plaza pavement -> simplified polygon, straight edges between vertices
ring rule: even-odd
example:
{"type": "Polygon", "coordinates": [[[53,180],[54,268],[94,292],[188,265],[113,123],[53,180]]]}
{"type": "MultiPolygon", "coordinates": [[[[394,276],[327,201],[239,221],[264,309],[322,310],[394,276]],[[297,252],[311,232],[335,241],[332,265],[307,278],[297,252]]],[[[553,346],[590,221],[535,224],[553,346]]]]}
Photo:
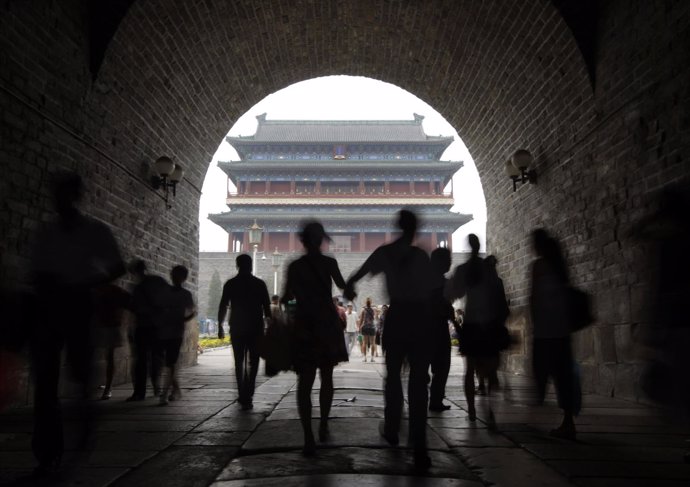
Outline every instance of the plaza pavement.
{"type": "MultiPolygon", "coordinates": [[[[129,385],[116,388],[110,401],[93,401],[99,414],[93,443],[88,451],[76,451],[74,427],[66,430],[65,471],[57,485],[74,486],[249,486],[383,486],[478,487],[486,485],[525,487],[578,485],[584,487],[690,486],[690,466],[682,460],[690,430],[669,423],[659,409],[605,397],[585,395],[584,408],[577,420],[578,442],[553,439],[547,433],[561,419],[552,393],[543,407],[532,406],[529,380],[518,377],[502,377],[506,395],[496,402],[497,431],[490,431],[482,420],[483,408],[478,406],[479,422],[468,422],[462,387],[462,360],[454,355],[446,402],[453,408],[445,413],[431,413],[428,420],[428,440],[433,466],[426,477],[414,476],[411,451],[405,443],[406,431],[401,432],[401,446],[392,448],[377,433],[383,414],[383,363],[362,363],[360,355],[335,369],[335,397],[331,415],[331,441],[320,445],[315,459],[301,456],[302,436],[296,408],[295,374],[287,373],[268,379],[261,368],[253,411],[243,413],[237,405],[231,350],[227,348],[201,354],[198,365],[181,371],[183,398],[160,408],[154,398],[133,404],[123,401],[132,393],[129,385]]],[[[0,485],[40,485],[28,476],[35,464],[30,451],[31,411],[27,407],[0,414],[0,485]]],[[[76,424],[68,403],[65,408],[68,425],[76,424]]],[[[317,391],[314,392],[314,418],[319,418],[317,391]]]]}

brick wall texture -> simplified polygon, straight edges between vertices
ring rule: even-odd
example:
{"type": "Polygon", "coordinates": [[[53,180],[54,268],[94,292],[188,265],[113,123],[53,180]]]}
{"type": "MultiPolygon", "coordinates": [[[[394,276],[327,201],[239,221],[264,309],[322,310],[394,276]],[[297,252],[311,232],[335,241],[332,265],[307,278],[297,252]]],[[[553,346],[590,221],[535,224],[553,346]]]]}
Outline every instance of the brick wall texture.
{"type": "MultiPolygon", "coordinates": [[[[0,280],[5,287],[26,283],[27,256],[36,227],[49,216],[48,175],[57,168],[76,168],[84,174],[90,190],[83,210],[112,226],[127,257],[144,257],[157,273],[165,273],[175,263],[185,263],[192,271],[190,286],[197,290],[198,206],[200,188],[213,153],[232,123],[255,103],[276,90],[305,79],[336,74],[366,76],[398,85],[431,104],[455,127],[472,154],[479,171],[488,207],[488,251],[497,255],[513,309],[512,327],[529,338],[525,308],[529,291],[529,229],[544,225],[563,240],[575,282],[596,297],[597,323],[577,336],[577,354],[582,363],[585,389],[637,399],[640,364],[634,355],[633,327],[646,322],[652,272],[646,261],[647,249],[628,235],[633,223],[653,209],[656,191],[688,174],[690,34],[690,3],[681,1],[614,0],[599,3],[593,85],[573,35],[550,1],[528,2],[457,0],[419,2],[370,0],[225,1],[135,0],[112,38],[95,80],[87,69],[91,44],[84,1],[8,1],[0,4],[0,280]],[[147,185],[148,164],[165,153],[188,169],[172,210],[147,185]],[[533,153],[540,182],[513,193],[503,171],[504,161],[519,147],[533,153]]],[[[509,357],[506,366],[526,373],[528,351],[525,345],[509,357]]]]}

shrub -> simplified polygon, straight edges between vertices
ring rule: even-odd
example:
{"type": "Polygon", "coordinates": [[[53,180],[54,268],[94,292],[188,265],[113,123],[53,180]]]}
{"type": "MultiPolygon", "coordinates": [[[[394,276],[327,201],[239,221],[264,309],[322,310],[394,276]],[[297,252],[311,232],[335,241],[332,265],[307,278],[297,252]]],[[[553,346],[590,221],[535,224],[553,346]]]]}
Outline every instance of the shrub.
{"type": "Polygon", "coordinates": [[[227,334],[223,340],[218,339],[217,337],[213,337],[199,338],[199,346],[203,349],[210,348],[214,348],[231,345],[230,338],[227,334]]]}

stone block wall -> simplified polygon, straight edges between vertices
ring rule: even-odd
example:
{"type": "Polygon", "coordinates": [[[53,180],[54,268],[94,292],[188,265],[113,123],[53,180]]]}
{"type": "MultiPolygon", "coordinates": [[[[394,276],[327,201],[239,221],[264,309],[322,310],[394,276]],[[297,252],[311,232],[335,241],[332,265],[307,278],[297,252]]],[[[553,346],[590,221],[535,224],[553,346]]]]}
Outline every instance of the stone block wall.
{"type": "Polygon", "coordinates": [[[323,0],[313,5],[287,2],[135,0],[111,39],[99,72],[89,72],[89,52],[94,48],[86,3],[77,0],[7,1],[0,4],[0,236],[0,285],[13,288],[25,285],[33,234],[50,215],[49,175],[58,168],[78,169],[89,186],[83,211],[111,225],[126,258],[143,257],[157,273],[165,275],[174,264],[183,263],[191,269],[190,288],[197,290],[198,206],[201,185],[212,155],[234,121],[265,96],[294,82],[334,74],[362,75],[392,83],[426,100],[456,128],[475,160],[486,196],[488,251],[497,255],[515,314],[511,327],[524,336],[523,347],[506,361],[512,370],[529,371],[529,325],[526,313],[531,255],[527,232],[540,225],[551,229],[565,244],[574,282],[595,295],[598,322],[577,336],[577,354],[582,363],[586,390],[639,399],[635,328],[649,322],[649,301],[654,289],[649,247],[629,236],[634,224],[656,207],[656,191],[689,175],[690,64],[690,2],[617,0],[599,3],[592,26],[597,45],[586,64],[572,31],[551,1],[487,2],[476,0],[405,2],[323,0]],[[170,211],[147,183],[150,163],[165,154],[188,168],[170,211]],[[511,153],[524,147],[534,155],[539,182],[513,191],[502,167],[511,153]]]}

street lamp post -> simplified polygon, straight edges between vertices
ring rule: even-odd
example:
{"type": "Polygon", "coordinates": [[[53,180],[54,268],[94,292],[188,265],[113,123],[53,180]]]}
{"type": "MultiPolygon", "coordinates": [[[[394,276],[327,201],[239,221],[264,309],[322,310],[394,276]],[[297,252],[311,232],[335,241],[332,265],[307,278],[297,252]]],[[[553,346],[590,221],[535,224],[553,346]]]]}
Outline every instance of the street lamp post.
{"type": "Polygon", "coordinates": [[[253,246],[252,272],[253,275],[256,275],[256,258],[258,246],[261,242],[261,239],[263,228],[259,226],[255,220],[251,227],[248,228],[248,236],[249,244],[253,246]]]}
{"type": "Polygon", "coordinates": [[[279,253],[277,246],[272,256],[271,262],[274,272],[274,295],[278,294],[278,271],[281,265],[283,257],[283,254],[279,253]]]}

